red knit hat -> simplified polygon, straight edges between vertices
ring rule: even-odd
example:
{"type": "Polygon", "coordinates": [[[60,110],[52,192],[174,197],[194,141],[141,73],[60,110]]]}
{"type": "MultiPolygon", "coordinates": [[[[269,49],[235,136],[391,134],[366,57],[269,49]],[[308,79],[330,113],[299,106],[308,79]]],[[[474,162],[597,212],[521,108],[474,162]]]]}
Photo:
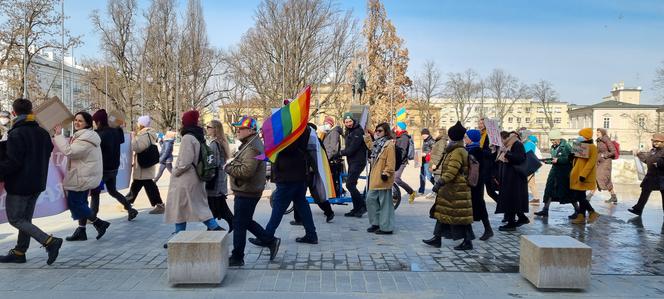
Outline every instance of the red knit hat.
{"type": "Polygon", "coordinates": [[[182,119],[182,125],[186,127],[189,126],[197,126],[199,121],[199,112],[195,110],[191,110],[184,113],[183,112],[182,119]]]}
{"type": "Polygon", "coordinates": [[[93,114],[92,119],[92,120],[97,122],[103,126],[108,126],[108,116],[106,111],[104,110],[106,109],[100,109],[93,114]]]}
{"type": "Polygon", "coordinates": [[[335,125],[335,121],[333,117],[329,116],[325,116],[324,121],[324,123],[330,124],[330,126],[334,126],[335,125]]]}

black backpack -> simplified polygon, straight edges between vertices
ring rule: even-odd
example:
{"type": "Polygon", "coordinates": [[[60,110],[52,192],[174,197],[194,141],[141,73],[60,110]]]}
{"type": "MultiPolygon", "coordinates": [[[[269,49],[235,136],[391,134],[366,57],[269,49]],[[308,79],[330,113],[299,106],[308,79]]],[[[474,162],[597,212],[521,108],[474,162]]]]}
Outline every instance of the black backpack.
{"type": "Polygon", "coordinates": [[[405,160],[409,158],[404,155],[404,150],[398,146],[395,145],[395,171],[398,171],[401,166],[406,162],[405,160]]]}
{"type": "Polygon", "coordinates": [[[159,163],[159,151],[157,146],[151,142],[151,137],[149,132],[148,136],[150,144],[146,149],[139,153],[137,153],[137,162],[141,168],[148,168],[153,166],[159,163]]]}

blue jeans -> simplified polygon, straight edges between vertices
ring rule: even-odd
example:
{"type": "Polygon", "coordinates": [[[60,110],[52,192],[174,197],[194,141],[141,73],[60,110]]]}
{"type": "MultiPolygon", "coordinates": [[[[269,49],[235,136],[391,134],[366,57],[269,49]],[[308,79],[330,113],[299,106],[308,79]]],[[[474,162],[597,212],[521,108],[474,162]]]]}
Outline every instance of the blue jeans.
{"type": "Polygon", "coordinates": [[[418,191],[420,193],[425,193],[426,183],[427,180],[433,183],[433,176],[431,172],[429,170],[429,163],[422,163],[422,165],[420,171],[420,183],[418,191]]]}
{"type": "Polygon", "coordinates": [[[66,196],[67,202],[68,207],[74,220],[89,219],[93,219],[93,213],[88,204],[88,199],[87,201],[88,194],[88,190],[84,191],[68,191],[66,196]]]}
{"type": "Polygon", "coordinates": [[[268,244],[273,241],[273,237],[269,236],[260,224],[254,221],[253,217],[256,207],[261,197],[252,198],[235,195],[234,202],[233,233],[233,244],[232,257],[239,259],[243,259],[246,242],[246,234],[248,230],[250,232],[264,243],[268,244]]]}
{"type": "MultiPolygon", "coordinates": [[[[216,228],[219,227],[219,226],[215,219],[213,218],[211,218],[203,222],[203,224],[205,224],[208,229],[211,230],[216,228]]],[[[187,223],[185,222],[181,222],[183,223],[176,223],[175,226],[175,233],[186,230],[187,223]]]]}
{"type": "Polygon", "coordinates": [[[316,229],[313,220],[311,210],[305,196],[307,187],[305,181],[297,182],[276,183],[276,189],[273,195],[273,207],[270,219],[266,227],[266,232],[268,236],[273,237],[277,228],[279,225],[288,206],[292,202],[302,219],[306,234],[306,237],[317,239],[316,229]]]}

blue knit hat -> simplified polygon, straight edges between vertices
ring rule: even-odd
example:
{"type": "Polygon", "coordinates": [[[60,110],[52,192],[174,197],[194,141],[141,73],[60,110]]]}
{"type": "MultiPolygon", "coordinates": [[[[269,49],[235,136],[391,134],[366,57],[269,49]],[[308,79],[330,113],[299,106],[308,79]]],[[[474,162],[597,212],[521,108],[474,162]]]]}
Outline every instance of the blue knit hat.
{"type": "Polygon", "coordinates": [[[466,132],[466,134],[471,141],[474,142],[479,142],[481,139],[481,133],[480,131],[475,129],[471,129],[466,132]]]}

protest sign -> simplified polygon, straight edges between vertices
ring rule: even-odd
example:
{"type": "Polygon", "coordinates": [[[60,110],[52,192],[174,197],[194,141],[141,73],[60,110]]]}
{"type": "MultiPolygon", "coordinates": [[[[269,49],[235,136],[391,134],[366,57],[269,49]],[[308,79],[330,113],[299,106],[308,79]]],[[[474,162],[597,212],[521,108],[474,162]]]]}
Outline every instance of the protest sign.
{"type": "Polygon", "coordinates": [[[484,118],[484,124],[486,128],[487,136],[489,137],[490,145],[501,146],[502,146],[502,142],[500,134],[500,130],[498,120],[494,119],[490,119],[486,118],[485,120],[484,118]]]}

